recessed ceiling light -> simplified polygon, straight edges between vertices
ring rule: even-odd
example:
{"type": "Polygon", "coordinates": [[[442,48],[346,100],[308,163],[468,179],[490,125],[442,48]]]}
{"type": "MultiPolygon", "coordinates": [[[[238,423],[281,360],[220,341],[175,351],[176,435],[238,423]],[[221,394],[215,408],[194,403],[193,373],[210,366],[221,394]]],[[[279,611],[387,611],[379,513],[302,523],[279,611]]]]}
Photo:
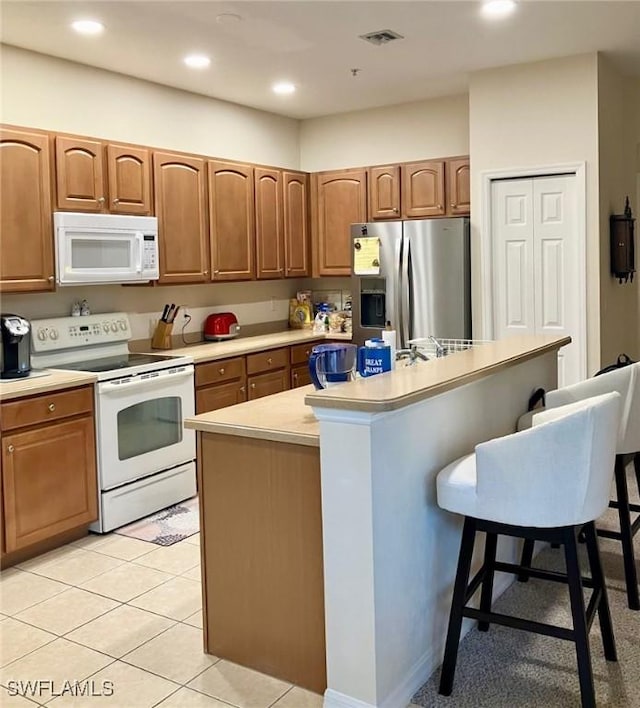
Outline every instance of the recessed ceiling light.
{"type": "Polygon", "coordinates": [[[209,57],[205,55],[193,54],[194,55],[189,55],[184,58],[184,62],[188,67],[196,69],[201,69],[209,67],[211,61],[209,57]]]}
{"type": "Polygon", "coordinates": [[[282,81],[284,82],[279,82],[272,85],[272,90],[277,94],[283,95],[292,94],[296,89],[295,85],[290,82],[282,81]]]}
{"type": "Polygon", "coordinates": [[[498,18],[506,16],[515,10],[516,4],[515,0],[489,0],[484,2],[481,9],[484,16],[494,18],[498,18]]]}
{"type": "Polygon", "coordinates": [[[96,35],[102,33],[105,28],[101,22],[87,19],[85,20],[80,20],[72,22],[71,26],[76,32],[87,35],[96,35]]]}

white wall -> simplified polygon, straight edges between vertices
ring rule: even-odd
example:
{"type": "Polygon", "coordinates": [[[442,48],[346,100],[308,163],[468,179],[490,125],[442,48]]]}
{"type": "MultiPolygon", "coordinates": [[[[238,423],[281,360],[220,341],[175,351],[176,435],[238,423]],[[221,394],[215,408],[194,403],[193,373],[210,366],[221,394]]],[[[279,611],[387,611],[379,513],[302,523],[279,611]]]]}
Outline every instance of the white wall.
{"type": "Polygon", "coordinates": [[[478,72],[471,75],[469,99],[470,115],[470,151],[472,170],[472,214],[473,314],[475,335],[482,328],[481,296],[482,285],[481,278],[482,256],[479,250],[484,215],[481,200],[482,173],[486,171],[580,162],[586,162],[587,234],[587,355],[589,374],[598,368],[600,360],[600,265],[598,175],[597,55],[594,53],[528,64],[510,66],[478,72]]]}
{"type": "MultiPolygon", "coordinates": [[[[639,205],[636,200],[636,149],[640,136],[632,134],[633,112],[633,92],[627,79],[619,74],[606,58],[600,55],[598,59],[598,107],[600,214],[600,282],[601,356],[603,364],[613,363],[620,352],[624,352],[636,360],[640,357],[640,287],[638,277],[631,283],[620,284],[610,273],[610,236],[609,215],[623,213],[625,195],[629,196],[633,212],[637,217],[639,205]]],[[[640,134],[640,126],[635,125],[636,134],[640,134]]]]}
{"type": "Polygon", "coordinates": [[[297,169],[299,165],[299,121],[289,118],[155,84],[138,79],[2,45],[0,70],[2,122],[54,131],[73,133],[136,143],[165,149],[178,150],[297,169]]]}
{"type": "Polygon", "coordinates": [[[465,94],[361,111],[305,120],[301,123],[300,140],[301,168],[307,172],[371,165],[468,154],[469,148],[469,115],[468,98],[465,94]]]}

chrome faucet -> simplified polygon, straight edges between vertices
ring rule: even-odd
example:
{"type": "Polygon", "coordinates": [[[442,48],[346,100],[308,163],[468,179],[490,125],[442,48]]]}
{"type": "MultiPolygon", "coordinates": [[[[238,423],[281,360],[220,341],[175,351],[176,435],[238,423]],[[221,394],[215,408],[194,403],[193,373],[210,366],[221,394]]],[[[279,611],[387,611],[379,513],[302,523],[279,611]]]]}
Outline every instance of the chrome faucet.
{"type": "Polygon", "coordinates": [[[411,344],[409,349],[401,349],[396,352],[396,360],[399,360],[407,358],[409,359],[408,366],[416,363],[419,358],[424,361],[428,361],[428,357],[419,350],[416,344],[411,344]]]}

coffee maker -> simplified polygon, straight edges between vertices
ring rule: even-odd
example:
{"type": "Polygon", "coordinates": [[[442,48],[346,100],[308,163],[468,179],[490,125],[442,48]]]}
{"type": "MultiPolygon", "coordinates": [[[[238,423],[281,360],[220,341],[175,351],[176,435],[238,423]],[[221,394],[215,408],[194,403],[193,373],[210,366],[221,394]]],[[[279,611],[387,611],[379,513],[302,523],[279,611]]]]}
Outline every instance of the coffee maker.
{"type": "Polygon", "coordinates": [[[28,376],[31,371],[30,353],[31,345],[31,329],[29,321],[15,314],[0,314],[0,321],[1,346],[0,351],[0,378],[5,379],[19,378],[28,376]]]}

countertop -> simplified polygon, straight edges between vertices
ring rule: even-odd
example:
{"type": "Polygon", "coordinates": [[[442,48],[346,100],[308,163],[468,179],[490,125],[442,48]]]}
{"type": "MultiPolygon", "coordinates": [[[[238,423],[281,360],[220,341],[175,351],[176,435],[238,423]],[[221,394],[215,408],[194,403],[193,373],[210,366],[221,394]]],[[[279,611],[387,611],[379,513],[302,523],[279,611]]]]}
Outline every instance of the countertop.
{"type": "Polygon", "coordinates": [[[481,345],[476,348],[371,377],[319,391],[310,386],[302,387],[185,419],[185,427],[205,432],[218,433],[313,446],[319,446],[319,424],[309,405],[372,412],[394,410],[493,374],[525,361],[556,350],[570,342],[570,337],[519,337],[481,345]]]}
{"type": "Polygon", "coordinates": [[[319,443],[319,424],[310,407],[304,404],[305,397],[314,390],[312,384],[268,396],[185,419],[185,427],[205,432],[216,433],[318,447],[319,443]]]}
{"type": "Polygon", "coordinates": [[[571,337],[533,336],[522,336],[509,338],[476,346],[471,349],[399,369],[394,371],[309,393],[304,400],[307,404],[318,407],[359,411],[373,413],[395,410],[458,387],[543,354],[554,351],[571,342],[571,337]]]}
{"type": "Polygon", "coordinates": [[[275,333],[215,342],[203,342],[171,350],[149,350],[155,354],[161,353],[178,356],[191,356],[195,364],[236,356],[287,346],[325,339],[351,341],[351,334],[313,334],[311,330],[288,330],[275,333]]]}
{"type": "Polygon", "coordinates": [[[62,370],[46,369],[47,376],[29,377],[21,379],[7,380],[0,381],[0,401],[5,401],[27,396],[84,385],[92,384],[97,381],[97,376],[91,373],[83,372],[77,372],[62,370]]]}

